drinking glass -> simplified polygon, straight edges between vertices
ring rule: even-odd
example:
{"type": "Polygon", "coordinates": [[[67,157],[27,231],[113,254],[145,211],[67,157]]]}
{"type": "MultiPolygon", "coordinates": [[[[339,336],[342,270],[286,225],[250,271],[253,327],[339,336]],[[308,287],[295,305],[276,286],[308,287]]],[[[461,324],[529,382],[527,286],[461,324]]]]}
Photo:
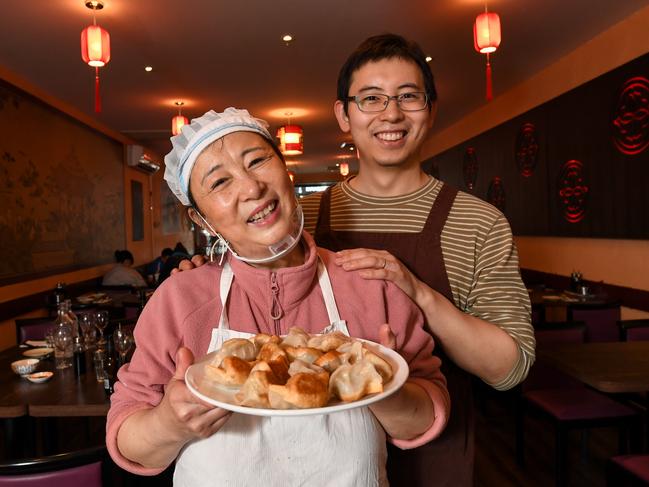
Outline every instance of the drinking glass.
{"type": "Polygon", "coordinates": [[[53,332],[53,340],[55,355],[55,363],[57,369],[64,369],[72,366],[73,348],[73,336],[70,327],[66,326],[60,326],[53,332]]]}
{"type": "Polygon", "coordinates": [[[84,350],[90,350],[94,348],[94,344],[96,321],[94,313],[82,313],[79,318],[79,324],[83,336],[84,346],[84,350]]]}
{"type": "Polygon", "coordinates": [[[131,331],[125,328],[122,328],[121,325],[113,332],[113,337],[115,348],[119,354],[120,358],[120,364],[123,365],[126,361],[126,357],[133,345],[134,340],[131,331]]]}
{"type": "Polygon", "coordinates": [[[105,345],[106,341],[104,337],[104,331],[108,324],[109,319],[109,315],[108,311],[97,311],[95,314],[95,327],[99,330],[100,334],[100,338],[97,344],[105,345]]]}

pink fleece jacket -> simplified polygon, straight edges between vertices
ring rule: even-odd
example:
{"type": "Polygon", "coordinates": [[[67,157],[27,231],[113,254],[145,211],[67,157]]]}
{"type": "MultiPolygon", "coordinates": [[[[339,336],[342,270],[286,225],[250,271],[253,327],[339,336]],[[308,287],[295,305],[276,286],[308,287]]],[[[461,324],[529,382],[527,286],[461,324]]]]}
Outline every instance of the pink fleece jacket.
{"type": "MultiPolygon", "coordinates": [[[[311,236],[305,233],[304,240],[309,249],[305,265],[272,271],[253,267],[231,258],[234,276],[228,302],[227,313],[231,329],[253,333],[285,334],[291,326],[298,326],[314,334],[330,324],[317,278],[317,251],[323,260],[328,271],[340,317],[346,321],[351,336],[380,342],[378,331],[381,324],[389,323],[396,338],[396,349],[408,362],[410,369],[409,382],[416,383],[428,393],[434,405],[435,419],[429,429],[417,438],[406,440],[389,439],[392,443],[403,449],[413,448],[429,442],[443,431],[448,418],[450,402],[445,379],[440,370],[441,359],[432,355],[434,344],[430,335],[423,330],[422,313],[400,289],[386,281],[364,280],[356,273],[344,271],[334,264],[334,254],[324,249],[317,249],[311,236]],[[272,297],[271,279],[276,281],[281,315],[278,321],[271,318],[272,297]]],[[[135,329],[136,350],[130,363],[120,369],[107,420],[107,446],[113,460],[123,468],[140,475],[154,475],[162,470],[147,469],[124,458],[117,447],[117,432],[125,419],[138,410],[155,407],[161,401],[165,386],[174,374],[176,352],[180,346],[188,347],[198,358],[207,352],[213,328],[217,328],[222,305],[219,295],[220,266],[208,264],[192,271],[179,273],[168,278],[152,296],[142,313],[135,329]]]]}

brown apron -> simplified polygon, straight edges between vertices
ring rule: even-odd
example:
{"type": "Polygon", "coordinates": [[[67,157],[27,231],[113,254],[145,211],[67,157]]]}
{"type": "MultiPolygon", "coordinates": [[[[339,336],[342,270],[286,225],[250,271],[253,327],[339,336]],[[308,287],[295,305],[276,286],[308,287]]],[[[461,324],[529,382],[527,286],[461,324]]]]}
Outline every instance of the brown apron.
{"type": "MultiPolygon", "coordinates": [[[[445,431],[435,440],[419,448],[404,451],[388,444],[388,459],[387,466],[388,478],[391,486],[424,487],[434,486],[471,487],[473,483],[474,444],[473,405],[471,386],[471,376],[451,361],[438,344],[435,352],[442,360],[442,371],[446,377],[451,400],[451,415],[445,431]]],[[[335,251],[362,247],[374,249],[387,250],[405,264],[415,276],[453,302],[453,298],[444,263],[441,246],[441,233],[458,190],[444,184],[435,201],[421,233],[394,233],[337,231],[330,229],[330,188],[322,195],[315,235],[316,243],[320,246],[335,251]]]]}

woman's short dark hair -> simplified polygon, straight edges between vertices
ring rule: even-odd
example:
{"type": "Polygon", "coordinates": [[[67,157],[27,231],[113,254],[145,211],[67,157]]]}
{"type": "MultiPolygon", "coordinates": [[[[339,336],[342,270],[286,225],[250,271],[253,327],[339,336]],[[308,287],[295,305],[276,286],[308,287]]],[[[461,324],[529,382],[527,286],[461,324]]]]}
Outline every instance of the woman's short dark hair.
{"type": "Polygon", "coordinates": [[[116,262],[121,263],[125,262],[127,260],[131,260],[129,261],[134,262],[133,256],[131,252],[127,250],[116,250],[114,254],[116,262]]]}
{"type": "Polygon", "coordinates": [[[368,38],[355,49],[343,65],[339,73],[337,88],[337,99],[344,103],[345,114],[347,112],[349,91],[353,74],[368,62],[375,62],[385,59],[397,58],[414,62],[419,68],[423,76],[425,92],[428,96],[430,110],[431,104],[437,100],[437,95],[433,75],[429,65],[426,61],[424,53],[417,43],[408,40],[401,36],[394,34],[383,34],[368,38]]]}

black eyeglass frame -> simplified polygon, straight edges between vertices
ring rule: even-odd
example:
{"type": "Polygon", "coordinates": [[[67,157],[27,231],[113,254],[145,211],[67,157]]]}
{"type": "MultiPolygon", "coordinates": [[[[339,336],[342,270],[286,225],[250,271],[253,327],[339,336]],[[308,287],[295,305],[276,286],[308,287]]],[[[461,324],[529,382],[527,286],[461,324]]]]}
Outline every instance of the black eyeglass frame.
{"type": "Polygon", "coordinates": [[[386,110],[391,100],[395,100],[400,110],[407,112],[415,112],[425,110],[429,105],[429,98],[427,93],[423,91],[416,92],[412,92],[402,93],[398,95],[373,94],[349,96],[344,100],[348,102],[354,101],[361,113],[380,113],[386,110]],[[411,95],[414,94],[424,94],[424,104],[422,108],[412,109],[404,108],[402,105],[403,96],[407,95],[411,95]],[[383,108],[375,111],[371,110],[364,110],[361,106],[361,99],[369,96],[376,96],[384,99],[383,108]]]}

